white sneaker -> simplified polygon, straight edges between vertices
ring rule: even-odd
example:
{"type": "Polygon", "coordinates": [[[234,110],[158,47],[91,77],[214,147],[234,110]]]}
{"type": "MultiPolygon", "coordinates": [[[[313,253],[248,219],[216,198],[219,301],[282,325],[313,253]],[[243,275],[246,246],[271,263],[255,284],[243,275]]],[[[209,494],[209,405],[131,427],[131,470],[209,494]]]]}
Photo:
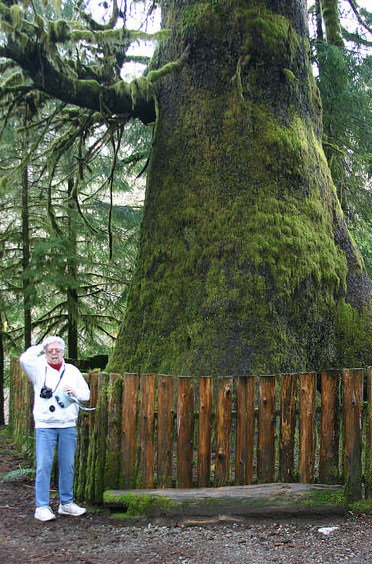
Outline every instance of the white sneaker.
{"type": "Polygon", "coordinates": [[[78,506],[78,505],[73,502],[66,504],[60,504],[58,509],[58,513],[61,515],[78,516],[80,516],[86,513],[86,509],[78,506]]]}
{"type": "Polygon", "coordinates": [[[49,506],[41,506],[36,508],[34,518],[44,522],[56,519],[55,515],[49,506]]]}

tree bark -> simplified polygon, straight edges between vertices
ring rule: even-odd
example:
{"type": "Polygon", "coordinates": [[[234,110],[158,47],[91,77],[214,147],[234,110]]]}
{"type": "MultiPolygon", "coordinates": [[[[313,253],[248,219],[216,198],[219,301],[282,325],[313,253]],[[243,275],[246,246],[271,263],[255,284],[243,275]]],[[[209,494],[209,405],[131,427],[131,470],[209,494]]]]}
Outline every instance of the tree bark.
{"type": "Polygon", "coordinates": [[[371,285],[360,256],[349,236],[321,145],[321,102],[310,66],[306,3],[298,0],[267,0],[252,4],[247,1],[169,1],[163,5],[163,25],[173,30],[172,37],[160,46],[158,66],[178,58],[188,45],[189,57],[182,67],[156,84],[159,113],[151,159],[138,259],[126,316],[108,369],[116,371],[154,371],[171,374],[200,375],[241,375],[314,370],[332,365],[367,362],[370,345],[370,313],[371,285]]]}
{"type": "MultiPolygon", "coordinates": [[[[77,243],[76,220],[75,222],[76,213],[75,200],[69,199],[68,210],[68,239],[69,251],[67,261],[67,274],[68,286],[66,292],[67,296],[68,322],[68,347],[69,357],[73,359],[78,359],[78,320],[79,316],[78,299],[78,293],[76,288],[78,271],[77,266],[78,255],[77,254],[77,243]]],[[[68,179],[68,193],[70,199],[73,188],[74,183],[73,179],[68,179]]]]}
{"type": "Polygon", "coordinates": [[[29,194],[28,171],[27,167],[25,167],[22,172],[22,276],[23,311],[24,319],[24,348],[27,349],[31,344],[32,323],[31,314],[31,284],[27,274],[27,270],[30,262],[30,245],[29,222],[29,194]]]}

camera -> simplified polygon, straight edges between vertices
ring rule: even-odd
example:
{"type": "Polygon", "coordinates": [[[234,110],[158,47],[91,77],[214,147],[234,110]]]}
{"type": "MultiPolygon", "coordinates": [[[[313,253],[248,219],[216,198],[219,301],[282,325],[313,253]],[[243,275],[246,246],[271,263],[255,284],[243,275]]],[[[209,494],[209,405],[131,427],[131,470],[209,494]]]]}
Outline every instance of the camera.
{"type": "Polygon", "coordinates": [[[40,397],[44,399],[49,399],[52,397],[53,393],[52,389],[44,385],[41,389],[40,392],[40,397]]]}

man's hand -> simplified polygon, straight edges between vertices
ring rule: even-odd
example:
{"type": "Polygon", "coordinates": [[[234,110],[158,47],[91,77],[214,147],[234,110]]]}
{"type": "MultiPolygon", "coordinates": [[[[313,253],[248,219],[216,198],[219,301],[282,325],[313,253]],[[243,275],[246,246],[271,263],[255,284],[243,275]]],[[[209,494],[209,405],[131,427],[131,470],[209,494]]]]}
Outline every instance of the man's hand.
{"type": "Polygon", "coordinates": [[[70,386],[69,385],[65,385],[63,389],[66,392],[74,396],[78,395],[77,394],[76,390],[70,386]]]}

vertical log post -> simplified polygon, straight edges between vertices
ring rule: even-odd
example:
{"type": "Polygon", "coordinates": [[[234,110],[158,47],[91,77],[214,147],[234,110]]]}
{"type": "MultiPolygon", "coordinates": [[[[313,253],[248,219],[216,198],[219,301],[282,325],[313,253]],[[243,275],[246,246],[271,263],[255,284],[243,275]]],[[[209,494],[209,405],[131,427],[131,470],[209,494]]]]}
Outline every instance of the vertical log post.
{"type": "Polygon", "coordinates": [[[365,479],[365,483],[366,499],[372,499],[372,367],[368,367],[367,370],[367,426],[367,447],[366,458],[365,479]]]}
{"type": "Polygon", "coordinates": [[[19,441],[20,441],[21,431],[21,425],[23,419],[21,415],[21,408],[23,401],[22,392],[23,394],[23,388],[22,384],[24,375],[21,367],[18,361],[16,372],[16,378],[15,378],[17,393],[15,399],[15,418],[14,433],[15,445],[19,448],[22,446],[19,441]]]}
{"type": "Polygon", "coordinates": [[[216,443],[215,479],[216,486],[221,486],[225,485],[229,482],[230,474],[230,439],[232,412],[233,381],[231,377],[218,377],[216,382],[217,394],[216,419],[215,429],[216,443]]]}
{"type": "Polygon", "coordinates": [[[321,372],[321,436],[319,466],[319,479],[320,483],[329,484],[338,483],[339,479],[339,433],[338,410],[339,406],[338,395],[338,391],[339,375],[337,370],[329,370],[321,372]]]}
{"type": "Polygon", "coordinates": [[[15,427],[16,423],[16,413],[17,391],[18,391],[17,384],[17,372],[18,374],[19,361],[17,357],[12,357],[11,360],[10,371],[9,394],[9,418],[8,422],[9,428],[12,434],[14,434],[15,427]]]}
{"type": "Polygon", "coordinates": [[[237,417],[236,440],[236,453],[235,476],[236,485],[249,485],[252,483],[253,471],[254,432],[255,426],[255,380],[254,376],[247,376],[245,377],[238,377],[237,394],[237,417]]]}
{"type": "Polygon", "coordinates": [[[175,410],[174,403],[175,399],[174,394],[174,376],[158,375],[158,399],[157,422],[157,479],[159,488],[168,488],[172,486],[173,441],[174,439],[174,416],[175,410]]]}
{"type": "Polygon", "coordinates": [[[85,500],[95,503],[102,503],[104,487],[104,476],[106,445],[107,423],[107,404],[106,381],[107,375],[99,373],[95,373],[97,394],[96,399],[96,409],[92,426],[92,431],[89,437],[89,442],[87,466],[85,492],[85,500]]]}
{"type": "Polygon", "coordinates": [[[136,440],[138,393],[139,376],[135,373],[127,373],[123,375],[122,415],[122,422],[121,445],[120,451],[121,453],[121,474],[120,487],[126,489],[135,487],[135,456],[136,440]]]}
{"type": "Polygon", "coordinates": [[[154,464],[154,441],[153,437],[154,431],[155,399],[155,388],[156,378],[155,374],[143,374],[140,378],[140,397],[139,420],[138,466],[137,481],[137,487],[142,488],[153,488],[154,464]]]}
{"type": "Polygon", "coordinates": [[[120,467],[121,422],[122,388],[123,380],[119,374],[110,374],[109,378],[108,395],[108,411],[107,434],[104,485],[105,489],[116,489],[119,487],[120,467]]]}
{"type": "Polygon", "coordinates": [[[361,498],[362,484],[361,451],[362,417],[363,385],[363,371],[360,367],[359,369],[347,369],[343,370],[343,380],[344,392],[343,396],[344,414],[344,473],[345,487],[349,500],[357,500],[361,498]]]}
{"type": "Polygon", "coordinates": [[[212,404],[213,382],[212,377],[202,377],[199,382],[199,422],[198,445],[197,479],[198,487],[206,487],[209,485],[210,475],[211,453],[211,433],[212,411],[212,404]]]}
{"type": "Polygon", "coordinates": [[[99,375],[101,374],[97,371],[90,372],[90,407],[96,407],[96,410],[94,411],[89,419],[88,426],[88,435],[89,439],[88,441],[86,462],[85,475],[85,484],[83,490],[83,484],[77,486],[79,494],[79,499],[83,498],[88,501],[93,501],[94,497],[94,468],[96,453],[95,433],[96,421],[98,417],[97,407],[98,387],[99,375]]]}
{"type": "Polygon", "coordinates": [[[299,433],[299,479],[301,483],[312,483],[314,476],[315,450],[315,436],[316,398],[316,373],[300,373],[300,410],[299,433]]]}
{"type": "Polygon", "coordinates": [[[100,504],[103,502],[104,483],[104,473],[106,457],[107,418],[108,414],[107,391],[108,374],[99,374],[98,379],[98,388],[97,405],[95,422],[96,450],[94,488],[94,502],[100,504]]]}
{"type": "Polygon", "coordinates": [[[294,450],[295,436],[296,414],[297,388],[297,374],[281,374],[281,409],[280,432],[279,465],[279,475],[282,482],[293,482],[294,478],[294,450]]]}
{"type": "MultiPolygon", "coordinates": [[[[84,500],[84,494],[85,490],[88,460],[89,438],[89,429],[91,420],[94,421],[95,411],[87,412],[80,410],[78,424],[78,438],[76,460],[75,469],[76,467],[75,478],[75,489],[77,500],[84,500]]],[[[92,403],[92,372],[84,375],[91,392],[90,399],[90,407],[96,407],[92,403]]]]}
{"type": "Polygon", "coordinates": [[[27,378],[26,383],[26,395],[25,399],[26,403],[26,434],[28,438],[27,442],[28,446],[33,445],[34,437],[34,428],[33,411],[34,395],[34,391],[33,386],[30,380],[26,377],[27,378]]]}
{"type": "Polygon", "coordinates": [[[178,376],[177,403],[177,488],[190,488],[192,484],[193,452],[194,432],[194,394],[193,379],[189,377],[178,376]]]}
{"type": "Polygon", "coordinates": [[[275,437],[276,433],[275,428],[275,376],[261,376],[259,379],[259,403],[258,426],[257,468],[257,477],[259,482],[264,483],[269,483],[274,481],[275,473],[275,437]]]}

